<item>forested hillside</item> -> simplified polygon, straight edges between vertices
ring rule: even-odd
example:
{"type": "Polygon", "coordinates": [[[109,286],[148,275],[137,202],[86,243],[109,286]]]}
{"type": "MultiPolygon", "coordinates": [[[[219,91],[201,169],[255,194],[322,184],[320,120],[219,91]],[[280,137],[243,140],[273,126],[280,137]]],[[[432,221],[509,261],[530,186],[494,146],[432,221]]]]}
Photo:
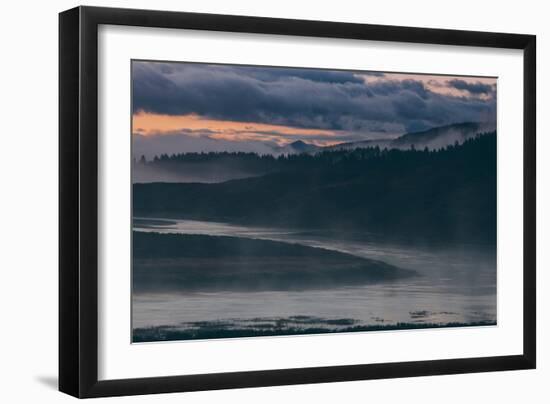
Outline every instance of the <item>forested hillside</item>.
{"type": "Polygon", "coordinates": [[[496,233],[496,133],[492,132],[440,150],[382,150],[378,147],[347,150],[326,151],[312,155],[304,154],[275,157],[243,156],[264,166],[271,173],[261,176],[212,184],[186,183],[160,183],[134,184],[133,193],[134,216],[155,216],[218,221],[258,225],[347,230],[360,229],[396,238],[433,238],[449,240],[495,243],[496,233]]]}

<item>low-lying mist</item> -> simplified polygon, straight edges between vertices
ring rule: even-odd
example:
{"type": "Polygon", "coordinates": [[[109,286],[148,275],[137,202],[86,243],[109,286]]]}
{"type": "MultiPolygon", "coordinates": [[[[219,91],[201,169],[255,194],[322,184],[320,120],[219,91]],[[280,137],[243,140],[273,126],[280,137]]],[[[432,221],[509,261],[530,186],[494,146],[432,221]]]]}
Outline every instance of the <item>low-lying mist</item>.
{"type": "Polygon", "coordinates": [[[239,168],[232,168],[225,164],[207,163],[202,164],[198,163],[179,164],[176,166],[163,166],[159,164],[150,164],[134,163],[132,169],[132,183],[150,183],[154,182],[175,183],[218,183],[236,179],[242,179],[261,175],[261,173],[239,168]]]}

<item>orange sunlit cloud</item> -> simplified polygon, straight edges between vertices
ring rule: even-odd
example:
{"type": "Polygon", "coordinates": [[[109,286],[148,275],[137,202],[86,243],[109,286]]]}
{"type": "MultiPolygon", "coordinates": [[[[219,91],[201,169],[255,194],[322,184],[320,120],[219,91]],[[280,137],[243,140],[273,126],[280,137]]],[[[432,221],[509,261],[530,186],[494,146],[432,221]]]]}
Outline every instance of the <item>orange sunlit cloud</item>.
{"type": "Polygon", "coordinates": [[[133,133],[145,136],[171,134],[185,131],[186,135],[205,136],[215,139],[221,139],[233,141],[247,141],[251,140],[268,141],[283,145],[293,141],[295,136],[307,137],[317,137],[310,142],[324,145],[339,143],[330,139],[339,132],[330,130],[299,128],[281,125],[266,124],[251,122],[243,122],[209,119],[194,114],[186,115],[169,115],[141,112],[133,114],[133,133]],[[323,139],[326,135],[326,140],[319,140],[319,136],[323,139]]]}

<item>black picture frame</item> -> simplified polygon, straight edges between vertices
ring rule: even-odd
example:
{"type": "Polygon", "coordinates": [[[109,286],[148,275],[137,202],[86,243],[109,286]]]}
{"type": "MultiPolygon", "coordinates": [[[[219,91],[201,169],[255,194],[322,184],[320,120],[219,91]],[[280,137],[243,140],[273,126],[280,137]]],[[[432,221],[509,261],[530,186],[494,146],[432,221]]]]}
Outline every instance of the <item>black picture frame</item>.
{"type": "Polygon", "coordinates": [[[535,219],[536,75],[536,37],[532,35],[480,32],[269,18],[110,8],[78,7],[59,14],[59,289],[59,390],[79,398],[176,392],[313,383],[525,369],[533,369],[536,365],[536,223],[535,219]],[[523,50],[524,70],[523,110],[524,114],[524,228],[523,297],[523,354],[519,355],[341,366],[302,368],[99,381],[98,376],[98,187],[98,54],[98,28],[100,24],[201,30],[349,39],[516,49],[523,50]]]}

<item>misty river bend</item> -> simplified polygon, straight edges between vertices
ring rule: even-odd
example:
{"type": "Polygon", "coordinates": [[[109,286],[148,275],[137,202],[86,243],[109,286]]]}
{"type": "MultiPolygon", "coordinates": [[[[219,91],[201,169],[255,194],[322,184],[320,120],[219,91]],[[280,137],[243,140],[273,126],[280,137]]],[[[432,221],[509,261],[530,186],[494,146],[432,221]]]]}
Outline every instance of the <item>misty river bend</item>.
{"type": "Polygon", "coordinates": [[[133,342],[300,334],[496,324],[496,247],[480,245],[402,245],[380,241],[370,234],[335,234],[327,231],[265,228],[203,221],[155,218],[134,218],[134,242],[132,320],[133,342]]]}

